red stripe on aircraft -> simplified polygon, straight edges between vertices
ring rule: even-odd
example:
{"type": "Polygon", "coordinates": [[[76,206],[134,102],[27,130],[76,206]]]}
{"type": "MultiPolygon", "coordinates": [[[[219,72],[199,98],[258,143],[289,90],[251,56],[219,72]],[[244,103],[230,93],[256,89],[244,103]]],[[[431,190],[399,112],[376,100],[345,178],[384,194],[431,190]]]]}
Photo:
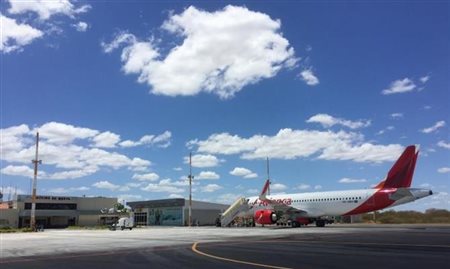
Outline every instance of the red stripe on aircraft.
{"type": "Polygon", "coordinates": [[[393,204],[395,201],[390,199],[389,196],[396,191],[396,188],[389,188],[387,189],[380,189],[362,204],[354,209],[344,214],[345,215],[352,215],[365,213],[385,208],[393,204]]]}

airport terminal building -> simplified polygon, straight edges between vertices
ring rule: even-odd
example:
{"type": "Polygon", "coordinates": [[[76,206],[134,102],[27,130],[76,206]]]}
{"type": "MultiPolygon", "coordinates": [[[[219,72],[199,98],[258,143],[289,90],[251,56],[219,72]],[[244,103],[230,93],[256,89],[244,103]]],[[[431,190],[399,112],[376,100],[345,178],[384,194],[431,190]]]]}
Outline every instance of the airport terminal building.
{"type": "MultiPolygon", "coordinates": [[[[62,228],[75,225],[84,226],[106,225],[108,221],[118,217],[102,213],[101,210],[106,209],[113,208],[117,202],[117,198],[97,197],[83,197],[61,196],[37,196],[36,203],[36,224],[42,225],[46,228],[62,228]]],[[[32,200],[30,195],[17,195],[17,199],[1,203],[0,208],[0,225],[14,227],[14,228],[29,227],[30,223],[31,207],[32,200]]]]}
{"type": "MultiPolygon", "coordinates": [[[[135,225],[146,226],[158,225],[165,226],[184,226],[188,224],[189,208],[189,200],[180,198],[178,199],[167,199],[143,201],[129,202],[126,204],[131,207],[135,218],[135,225]]],[[[228,205],[198,201],[192,201],[192,225],[215,225],[216,220],[219,216],[219,214],[225,211],[230,206],[228,205]]]]}

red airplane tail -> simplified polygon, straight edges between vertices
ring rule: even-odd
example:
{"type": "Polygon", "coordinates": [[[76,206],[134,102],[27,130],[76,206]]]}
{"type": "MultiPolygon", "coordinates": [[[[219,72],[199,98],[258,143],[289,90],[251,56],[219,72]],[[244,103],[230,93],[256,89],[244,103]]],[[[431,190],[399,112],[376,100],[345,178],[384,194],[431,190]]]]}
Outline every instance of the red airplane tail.
{"type": "Polygon", "coordinates": [[[407,147],[388,173],[386,179],[379,183],[375,188],[403,188],[410,187],[412,180],[418,155],[419,147],[414,145],[411,145],[407,147]]]}

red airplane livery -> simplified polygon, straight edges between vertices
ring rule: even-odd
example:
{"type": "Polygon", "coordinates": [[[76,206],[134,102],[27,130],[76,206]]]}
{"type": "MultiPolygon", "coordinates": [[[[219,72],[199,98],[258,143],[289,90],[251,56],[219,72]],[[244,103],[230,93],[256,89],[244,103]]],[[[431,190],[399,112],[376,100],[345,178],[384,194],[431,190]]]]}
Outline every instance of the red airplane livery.
{"type": "Polygon", "coordinates": [[[418,155],[418,147],[414,145],[409,145],[404,151],[395,163],[388,173],[385,179],[372,189],[352,190],[321,192],[287,194],[273,195],[271,196],[267,195],[269,188],[270,181],[267,180],[259,197],[251,197],[247,199],[249,210],[246,214],[251,213],[256,223],[263,224],[288,223],[294,227],[298,227],[302,224],[306,224],[315,222],[316,226],[321,227],[325,226],[328,216],[344,216],[365,213],[403,204],[432,195],[433,191],[426,189],[410,188],[418,155]]]}

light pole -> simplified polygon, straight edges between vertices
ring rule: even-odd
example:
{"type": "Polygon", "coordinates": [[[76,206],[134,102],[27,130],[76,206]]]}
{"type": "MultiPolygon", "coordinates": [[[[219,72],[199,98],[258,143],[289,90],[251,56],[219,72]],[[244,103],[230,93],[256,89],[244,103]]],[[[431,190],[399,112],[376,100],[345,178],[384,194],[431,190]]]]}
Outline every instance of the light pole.
{"type": "Polygon", "coordinates": [[[35,159],[31,161],[34,165],[34,174],[32,186],[32,199],[31,214],[30,223],[30,227],[34,232],[36,229],[36,221],[35,217],[36,203],[36,192],[37,182],[38,164],[40,164],[43,162],[40,160],[38,160],[38,156],[39,136],[39,132],[37,132],[36,137],[36,142],[35,159]]]}

